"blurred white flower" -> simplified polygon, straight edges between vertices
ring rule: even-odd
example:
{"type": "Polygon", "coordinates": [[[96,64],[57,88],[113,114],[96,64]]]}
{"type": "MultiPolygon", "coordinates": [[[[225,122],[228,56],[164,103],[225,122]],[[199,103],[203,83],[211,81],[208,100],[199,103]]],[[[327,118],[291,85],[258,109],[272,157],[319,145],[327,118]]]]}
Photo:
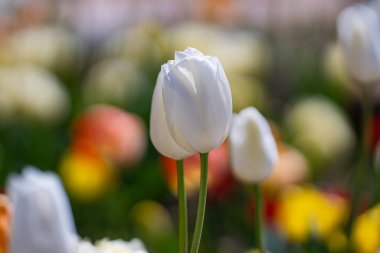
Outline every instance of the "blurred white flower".
{"type": "Polygon", "coordinates": [[[102,239],[96,243],[97,248],[103,250],[108,253],[147,253],[147,252],[142,242],[138,239],[132,239],[132,240],[128,242],[121,240],[114,240],[102,239]]]}
{"type": "Polygon", "coordinates": [[[131,104],[138,102],[137,100],[146,88],[143,82],[143,77],[138,68],[130,61],[120,58],[112,58],[101,61],[92,67],[87,77],[85,85],[83,89],[84,94],[83,95],[86,102],[90,104],[101,103],[108,103],[120,105],[131,104]]]}
{"type": "Polygon", "coordinates": [[[243,74],[229,74],[228,76],[231,90],[233,107],[233,112],[238,112],[245,108],[250,106],[254,106],[260,110],[262,110],[265,108],[267,100],[267,95],[265,91],[263,83],[262,83],[251,75],[243,74]]]}
{"type": "Polygon", "coordinates": [[[244,21],[248,24],[253,25],[262,29],[272,31],[283,33],[288,31],[312,29],[316,27],[330,27],[334,24],[337,12],[347,5],[348,0],[332,0],[326,1],[304,0],[233,0],[234,5],[233,7],[236,19],[244,21]]]}
{"type": "Polygon", "coordinates": [[[238,114],[235,115],[229,138],[232,170],[236,178],[244,182],[253,183],[261,182],[270,175],[278,159],[278,153],[275,141],[268,123],[256,108],[250,107],[243,110],[238,114]]]}
{"type": "Polygon", "coordinates": [[[353,77],[360,82],[369,83],[380,80],[380,20],[378,14],[373,9],[366,5],[362,4],[356,4],[346,8],[339,14],[337,25],[339,41],[341,43],[347,65],[350,72],[353,77]]]}
{"type": "Polygon", "coordinates": [[[357,91],[358,86],[354,85],[349,72],[347,68],[347,64],[343,53],[342,46],[340,43],[335,42],[328,45],[325,52],[324,59],[324,70],[328,78],[333,82],[338,85],[339,88],[342,89],[342,92],[353,94],[356,94],[358,90],[357,91]]]}
{"type": "Polygon", "coordinates": [[[9,196],[13,206],[12,225],[9,253],[50,253],[54,251],[56,253],[73,253],[77,243],[77,236],[69,202],[63,188],[59,178],[53,173],[44,173],[32,167],[26,167],[21,175],[11,175],[7,183],[6,191],[9,196]]]}
{"type": "Polygon", "coordinates": [[[161,27],[155,23],[143,23],[125,30],[116,32],[110,39],[106,41],[103,52],[107,56],[116,57],[120,57],[132,62],[141,67],[149,67],[153,64],[158,64],[163,61],[165,50],[162,35],[161,27]]]}
{"type": "Polygon", "coordinates": [[[6,63],[29,64],[35,64],[53,71],[64,71],[72,67],[75,62],[76,56],[77,54],[75,46],[75,40],[72,34],[68,31],[61,27],[55,27],[40,27],[21,30],[12,35],[3,45],[0,45],[0,59],[6,63]]]}
{"type": "Polygon", "coordinates": [[[7,120],[11,120],[15,118],[28,118],[48,123],[55,123],[63,118],[68,110],[69,100],[67,93],[55,77],[50,73],[45,70],[32,66],[17,66],[13,67],[8,67],[0,68],[0,118],[7,120]]]}
{"type": "Polygon", "coordinates": [[[132,239],[131,241],[115,240],[103,239],[95,243],[95,245],[91,244],[91,242],[85,240],[79,242],[78,248],[76,252],[79,253],[147,253],[147,252],[142,242],[138,239],[132,239]]]}
{"type": "Polygon", "coordinates": [[[91,242],[84,240],[80,241],[76,252],[79,253],[147,253],[147,252],[142,242],[138,239],[133,239],[130,241],[116,240],[102,239],[93,245],[91,242]]]}
{"type": "MultiPolygon", "coordinates": [[[[78,244],[76,253],[107,253],[94,246],[93,244],[88,241],[82,240],[84,241],[80,241],[78,244]]],[[[110,252],[106,252],[108,253],[110,252]]]]}
{"type": "Polygon", "coordinates": [[[269,62],[269,51],[264,41],[263,37],[256,32],[243,30],[235,31],[223,30],[223,29],[208,25],[192,23],[185,23],[168,30],[167,35],[169,46],[169,52],[176,50],[184,50],[189,46],[197,48],[206,54],[215,56],[219,59],[224,69],[228,73],[252,73],[260,76],[265,70],[269,62]]]}
{"type": "Polygon", "coordinates": [[[347,120],[340,109],[337,106],[327,99],[323,97],[309,97],[299,101],[286,113],[285,118],[287,127],[297,146],[311,158],[317,159],[323,162],[326,162],[340,157],[346,154],[352,149],[355,142],[354,134],[347,120]]]}

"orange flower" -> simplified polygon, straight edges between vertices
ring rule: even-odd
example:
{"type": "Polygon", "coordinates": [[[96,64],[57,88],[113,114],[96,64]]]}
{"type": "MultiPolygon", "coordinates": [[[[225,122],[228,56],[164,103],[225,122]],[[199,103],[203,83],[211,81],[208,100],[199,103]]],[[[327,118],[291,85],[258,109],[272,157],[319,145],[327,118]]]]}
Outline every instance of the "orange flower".
{"type": "Polygon", "coordinates": [[[97,148],[112,162],[115,162],[121,164],[134,164],[140,161],[145,153],[146,145],[145,129],[142,120],[136,115],[125,112],[118,108],[108,105],[96,105],[85,111],[74,123],[73,135],[74,141],[77,139],[85,139],[93,144],[97,148]]]}
{"type": "Polygon", "coordinates": [[[263,186],[270,191],[275,191],[289,185],[299,183],[305,181],[309,177],[310,169],[308,165],[308,161],[302,153],[296,149],[287,145],[279,143],[278,146],[279,154],[279,158],[271,176],[263,182],[263,186]]]}
{"type": "MultiPolygon", "coordinates": [[[[217,198],[226,191],[228,191],[229,187],[224,187],[232,183],[228,160],[228,149],[226,143],[210,152],[209,157],[209,169],[208,188],[210,197],[217,198]]],[[[191,156],[184,161],[185,177],[185,182],[188,196],[191,196],[198,192],[200,179],[200,158],[198,154],[191,156]]],[[[161,156],[161,163],[165,179],[172,193],[176,195],[177,193],[177,174],[176,161],[167,157],[161,156]]]]}
{"type": "Polygon", "coordinates": [[[10,203],[8,199],[5,195],[0,194],[0,253],[6,253],[8,248],[8,243],[10,234],[10,230],[11,224],[10,225],[11,208],[10,203]]]}

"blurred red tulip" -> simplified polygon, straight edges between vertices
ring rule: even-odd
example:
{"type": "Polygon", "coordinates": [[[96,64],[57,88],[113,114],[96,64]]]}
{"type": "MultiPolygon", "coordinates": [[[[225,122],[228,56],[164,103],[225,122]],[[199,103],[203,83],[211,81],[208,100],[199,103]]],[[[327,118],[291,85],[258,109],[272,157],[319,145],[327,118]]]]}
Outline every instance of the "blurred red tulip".
{"type": "Polygon", "coordinates": [[[134,165],[142,159],[146,149],[146,144],[145,129],[142,121],[138,116],[125,112],[118,108],[108,105],[96,105],[85,111],[74,123],[73,135],[74,143],[75,143],[77,139],[86,139],[99,149],[110,161],[120,164],[134,165]]]}
{"type": "MultiPolygon", "coordinates": [[[[233,183],[232,175],[231,175],[229,167],[228,150],[227,144],[225,143],[209,153],[209,168],[208,185],[209,197],[213,200],[225,195],[230,190],[233,183]]],[[[200,174],[200,156],[197,154],[185,159],[184,163],[185,173],[185,182],[188,196],[190,197],[197,193],[199,188],[200,174]]],[[[172,193],[176,195],[177,193],[177,172],[176,161],[167,157],[161,156],[161,164],[165,179],[172,193]]]]}

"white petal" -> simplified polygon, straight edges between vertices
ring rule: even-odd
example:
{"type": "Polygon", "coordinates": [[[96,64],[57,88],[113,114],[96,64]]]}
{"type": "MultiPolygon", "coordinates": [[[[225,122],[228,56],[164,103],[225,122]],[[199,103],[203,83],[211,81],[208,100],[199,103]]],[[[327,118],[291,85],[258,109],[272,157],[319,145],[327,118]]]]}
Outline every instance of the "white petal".
{"type": "Polygon", "coordinates": [[[179,147],[173,139],[170,133],[166,122],[166,118],[164,108],[162,94],[162,86],[163,72],[161,71],[158,77],[153,96],[152,101],[150,120],[150,136],[153,144],[158,151],[165,156],[169,157],[173,159],[178,160],[182,159],[191,155],[192,153],[186,151],[179,147]]]}
{"type": "Polygon", "coordinates": [[[188,56],[195,56],[204,57],[204,54],[200,51],[194,48],[190,47],[189,47],[183,52],[188,56]]]}
{"type": "Polygon", "coordinates": [[[175,64],[178,64],[181,60],[185,59],[188,55],[184,52],[178,51],[176,51],[175,54],[175,64]]]}

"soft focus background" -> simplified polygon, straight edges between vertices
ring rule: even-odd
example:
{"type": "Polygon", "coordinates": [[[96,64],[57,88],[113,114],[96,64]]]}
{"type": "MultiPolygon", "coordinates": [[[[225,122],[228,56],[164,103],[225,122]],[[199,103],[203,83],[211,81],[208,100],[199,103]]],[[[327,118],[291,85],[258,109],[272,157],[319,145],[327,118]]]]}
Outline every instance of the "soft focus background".
{"type": "MultiPolygon", "coordinates": [[[[149,141],[149,118],[151,97],[160,66],[174,56],[174,51],[191,46],[220,59],[230,82],[235,113],[253,104],[269,119],[277,141],[280,157],[273,176],[265,181],[267,246],[271,252],[334,252],[346,252],[352,246],[357,252],[374,253],[364,248],[369,236],[380,238],[380,209],[373,215],[361,216],[361,221],[349,219],[353,175],[359,159],[361,138],[369,138],[368,151],[380,160],[380,86],[372,85],[374,114],[368,131],[363,131],[361,123],[362,107],[361,87],[350,79],[336,36],[336,19],[340,10],[356,1],[342,0],[174,0],[0,0],[0,185],[3,190],[8,174],[21,171],[23,165],[32,165],[47,171],[55,171],[61,176],[71,201],[79,236],[95,240],[105,237],[129,239],[140,237],[151,253],[177,253],[177,211],[175,162],[158,154],[149,141]],[[362,132],[373,133],[363,137],[362,132]],[[353,232],[347,232],[353,223],[353,232]]],[[[234,180],[229,169],[228,142],[210,154],[209,196],[201,252],[247,252],[254,247],[253,227],[254,207],[247,188],[234,180]]],[[[185,163],[189,201],[190,229],[194,225],[199,174],[199,157],[191,157],[185,163]]],[[[371,194],[377,185],[369,171],[364,174],[367,180],[358,207],[360,214],[371,206],[371,194]]]]}

